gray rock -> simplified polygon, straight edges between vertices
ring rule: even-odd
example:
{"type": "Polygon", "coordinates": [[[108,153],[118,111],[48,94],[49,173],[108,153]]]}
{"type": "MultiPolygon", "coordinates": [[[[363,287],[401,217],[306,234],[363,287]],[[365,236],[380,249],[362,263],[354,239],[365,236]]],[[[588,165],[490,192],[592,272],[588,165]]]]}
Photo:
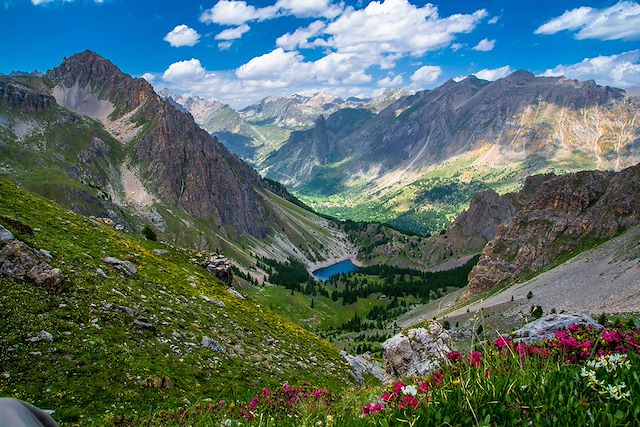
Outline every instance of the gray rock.
{"type": "Polygon", "coordinates": [[[385,374],[383,367],[376,362],[367,354],[353,356],[342,350],[339,355],[353,368],[351,372],[353,376],[359,384],[363,385],[365,382],[364,374],[369,374],[381,382],[384,380],[385,374]]]}
{"type": "Polygon", "coordinates": [[[49,251],[44,249],[40,249],[39,252],[44,256],[49,259],[52,259],[53,257],[53,256],[49,251]]]}
{"type": "Polygon", "coordinates": [[[385,374],[384,381],[388,383],[398,379],[420,375],[421,376],[427,375],[437,370],[446,357],[452,350],[452,339],[438,322],[432,322],[425,328],[411,329],[404,333],[398,334],[390,338],[382,344],[383,356],[385,367],[385,374]]]}
{"type": "Polygon", "coordinates": [[[52,334],[44,330],[39,333],[39,336],[42,340],[46,341],[51,342],[53,341],[53,336],[52,334]]]}
{"type": "Polygon", "coordinates": [[[155,327],[150,323],[149,323],[147,319],[140,317],[134,321],[133,325],[144,329],[151,330],[155,330],[155,327]]]}
{"type": "Polygon", "coordinates": [[[225,308],[225,304],[221,301],[215,298],[206,296],[207,295],[202,295],[202,297],[206,302],[214,304],[221,308],[225,308]]]}
{"type": "Polygon", "coordinates": [[[20,240],[14,239],[0,245],[0,276],[8,277],[13,279],[31,282],[46,289],[51,292],[58,292],[62,290],[62,286],[64,282],[64,277],[60,269],[54,268],[45,261],[44,257],[40,252],[33,249],[20,240]]]}
{"type": "Polygon", "coordinates": [[[223,346],[217,342],[205,336],[202,340],[202,347],[207,348],[213,350],[217,352],[225,352],[225,350],[223,346]]]}
{"type": "Polygon", "coordinates": [[[97,268],[95,273],[102,277],[106,279],[108,278],[108,276],[105,272],[105,271],[100,268],[97,268]]]}
{"type": "Polygon", "coordinates": [[[118,270],[127,276],[131,276],[137,273],[137,270],[134,264],[129,261],[125,261],[118,259],[114,257],[107,257],[102,259],[103,262],[113,268],[118,270]]]}
{"type": "Polygon", "coordinates": [[[12,233],[7,230],[1,226],[0,227],[0,244],[3,244],[11,241],[15,239],[15,238],[12,233]]]}
{"type": "Polygon", "coordinates": [[[580,325],[591,326],[598,329],[604,327],[585,314],[568,314],[552,314],[536,320],[525,325],[514,333],[514,342],[523,342],[528,344],[541,342],[545,340],[553,339],[557,331],[567,328],[572,325],[578,324],[580,325]]]}
{"type": "Polygon", "coordinates": [[[153,249],[153,253],[157,255],[165,255],[169,253],[169,251],[165,249],[153,249]]]}
{"type": "Polygon", "coordinates": [[[238,292],[234,289],[230,288],[227,288],[227,291],[232,295],[233,295],[238,298],[244,300],[246,299],[245,296],[244,296],[238,292]]]}

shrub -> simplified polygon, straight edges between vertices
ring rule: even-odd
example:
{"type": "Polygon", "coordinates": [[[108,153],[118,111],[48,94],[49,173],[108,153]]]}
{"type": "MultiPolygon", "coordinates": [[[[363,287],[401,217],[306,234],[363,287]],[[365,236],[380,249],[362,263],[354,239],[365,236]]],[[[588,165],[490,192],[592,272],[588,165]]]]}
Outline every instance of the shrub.
{"type": "Polygon", "coordinates": [[[142,235],[148,240],[153,241],[157,241],[157,235],[153,228],[148,225],[145,225],[142,230],[142,235]]]}

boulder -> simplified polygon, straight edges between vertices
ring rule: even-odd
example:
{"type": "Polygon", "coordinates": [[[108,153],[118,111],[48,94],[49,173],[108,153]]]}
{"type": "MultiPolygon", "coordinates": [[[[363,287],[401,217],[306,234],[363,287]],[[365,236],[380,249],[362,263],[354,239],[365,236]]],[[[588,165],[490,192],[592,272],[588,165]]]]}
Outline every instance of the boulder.
{"type": "Polygon", "coordinates": [[[15,238],[12,233],[7,230],[1,226],[0,227],[0,245],[3,244],[7,243],[10,241],[14,240],[15,238]]]}
{"type": "Polygon", "coordinates": [[[12,278],[18,280],[31,282],[46,289],[50,292],[58,292],[62,290],[62,286],[64,282],[64,276],[60,270],[49,265],[41,253],[31,248],[22,241],[15,239],[9,239],[10,234],[3,229],[0,232],[4,237],[0,243],[0,276],[12,278]]]}
{"type": "Polygon", "coordinates": [[[572,325],[578,325],[591,326],[598,329],[604,327],[585,314],[551,314],[527,324],[514,332],[514,342],[523,342],[528,344],[537,343],[554,338],[555,332],[567,328],[572,325]]]}
{"type": "Polygon", "coordinates": [[[240,299],[244,300],[246,299],[245,296],[240,293],[234,289],[232,288],[228,288],[227,291],[232,295],[240,299]]]}
{"type": "Polygon", "coordinates": [[[448,333],[436,322],[431,322],[424,328],[411,329],[391,337],[382,344],[383,357],[385,366],[385,382],[391,382],[395,380],[407,377],[427,375],[437,370],[442,362],[446,360],[447,354],[452,351],[452,340],[448,333]]]}
{"type": "Polygon", "coordinates": [[[131,276],[137,273],[137,270],[134,264],[130,261],[125,261],[118,259],[114,257],[107,257],[102,259],[103,262],[113,268],[120,271],[126,276],[131,276]]]}
{"type": "Polygon", "coordinates": [[[205,336],[202,340],[202,347],[207,348],[213,350],[217,352],[225,352],[225,350],[223,346],[217,342],[205,336]]]}
{"type": "Polygon", "coordinates": [[[205,296],[207,295],[202,295],[202,298],[207,302],[216,305],[221,308],[225,308],[225,306],[224,302],[223,302],[218,299],[211,297],[205,296]]]}
{"type": "Polygon", "coordinates": [[[226,258],[217,254],[211,254],[206,256],[203,261],[197,263],[204,268],[211,274],[220,280],[220,281],[228,286],[231,286],[233,282],[233,267],[230,261],[226,258]]]}
{"type": "Polygon", "coordinates": [[[352,370],[351,372],[353,376],[359,384],[364,385],[365,381],[364,375],[369,374],[381,382],[384,381],[385,372],[382,366],[373,360],[369,354],[358,355],[354,356],[342,350],[339,355],[351,366],[352,370]]]}
{"type": "Polygon", "coordinates": [[[165,249],[153,249],[153,253],[156,255],[165,255],[169,253],[169,251],[165,249]]]}

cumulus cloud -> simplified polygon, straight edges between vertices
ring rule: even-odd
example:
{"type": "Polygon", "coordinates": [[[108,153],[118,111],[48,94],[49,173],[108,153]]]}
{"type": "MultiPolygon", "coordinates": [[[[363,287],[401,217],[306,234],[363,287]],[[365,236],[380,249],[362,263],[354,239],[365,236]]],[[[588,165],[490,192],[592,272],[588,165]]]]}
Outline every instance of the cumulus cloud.
{"type": "Polygon", "coordinates": [[[303,64],[303,57],[296,52],[286,52],[281,48],[277,48],[271,52],[254,58],[241,66],[235,71],[238,78],[255,80],[260,79],[269,79],[274,80],[295,69],[299,69],[303,64]]]}
{"type": "Polygon", "coordinates": [[[222,41],[224,42],[219,42],[218,45],[217,45],[220,50],[227,50],[231,48],[232,44],[232,42],[230,41],[222,41]]]}
{"type": "Polygon", "coordinates": [[[493,16],[487,21],[487,25],[488,24],[492,25],[497,23],[499,21],[500,17],[498,16],[493,16]]]}
{"type": "Polygon", "coordinates": [[[476,51],[487,52],[493,50],[496,42],[495,40],[490,40],[486,38],[484,38],[476,45],[472,48],[472,49],[476,51]]]}
{"type": "Polygon", "coordinates": [[[513,71],[509,65],[493,69],[483,69],[473,74],[480,79],[492,81],[508,76],[513,71]]]}
{"type": "Polygon", "coordinates": [[[250,30],[249,26],[245,24],[236,27],[230,28],[222,31],[215,36],[215,40],[233,40],[240,39],[244,34],[250,30]]]}
{"type": "Polygon", "coordinates": [[[547,76],[564,76],[580,80],[588,80],[592,79],[600,84],[624,88],[640,86],[640,49],[636,49],[618,54],[607,56],[599,56],[591,58],[585,58],[580,62],[568,65],[559,65],[551,69],[546,70],[542,75],[547,76]]]}
{"type": "Polygon", "coordinates": [[[146,80],[150,83],[152,83],[155,79],[155,75],[151,73],[145,73],[140,77],[146,80]]]}
{"type": "Polygon", "coordinates": [[[205,76],[205,71],[198,59],[193,58],[190,60],[181,61],[171,64],[163,74],[162,79],[168,82],[173,82],[205,76]]]}
{"type": "Polygon", "coordinates": [[[172,46],[175,47],[189,46],[193,46],[199,41],[200,37],[197,31],[183,24],[177,26],[163,38],[172,46]]]}
{"type": "Polygon", "coordinates": [[[398,87],[402,85],[404,81],[402,76],[401,75],[398,75],[394,76],[388,76],[378,81],[378,86],[385,88],[398,87]]]}
{"type": "Polygon", "coordinates": [[[200,17],[200,21],[206,23],[213,23],[221,25],[234,25],[238,26],[251,21],[262,21],[276,18],[281,16],[312,17],[318,17],[333,18],[339,15],[342,11],[342,6],[334,4],[329,0],[279,0],[273,5],[260,8],[257,8],[243,0],[221,0],[212,7],[204,11],[200,17]]]}
{"type": "Polygon", "coordinates": [[[427,84],[435,82],[439,78],[442,73],[441,67],[437,66],[426,65],[422,67],[415,71],[411,77],[411,79],[414,83],[421,84],[427,84]]]}
{"type": "Polygon", "coordinates": [[[640,39],[640,4],[630,1],[621,1],[610,7],[599,9],[585,6],[566,11],[561,15],[552,19],[535,30],[535,34],[544,34],[548,35],[557,33],[561,31],[570,31],[575,32],[575,39],[588,39],[611,40],[621,39],[628,40],[635,40],[640,39]]]}
{"type": "MultiPolygon", "coordinates": [[[[293,50],[299,48],[309,48],[317,46],[317,43],[310,43],[310,39],[319,35],[323,32],[327,25],[322,21],[317,20],[313,22],[306,27],[297,28],[293,33],[287,33],[279,37],[276,41],[276,46],[289,50],[293,50]]],[[[325,43],[323,39],[321,43],[325,43]]]]}
{"type": "Polygon", "coordinates": [[[461,43],[453,43],[450,47],[452,51],[456,52],[457,51],[466,46],[465,44],[461,43]]]}

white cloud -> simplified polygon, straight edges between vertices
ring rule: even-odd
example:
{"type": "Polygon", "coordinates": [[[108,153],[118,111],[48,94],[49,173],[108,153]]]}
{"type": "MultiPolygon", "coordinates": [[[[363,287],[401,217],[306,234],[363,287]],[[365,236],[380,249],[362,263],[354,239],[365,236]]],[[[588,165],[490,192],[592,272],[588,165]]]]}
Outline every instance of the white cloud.
{"type": "Polygon", "coordinates": [[[189,46],[193,46],[199,41],[200,37],[197,31],[183,24],[177,26],[163,38],[172,46],[175,47],[189,46]]]}
{"type": "Polygon", "coordinates": [[[455,52],[466,46],[465,44],[461,43],[453,43],[450,47],[452,50],[453,51],[455,52]]]}
{"type": "Polygon", "coordinates": [[[495,40],[490,40],[486,38],[484,38],[475,46],[472,49],[476,51],[487,52],[493,50],[496,42],[495,40]]]}
{"type": "Polygon", "coordinates": [[[488,24],[492,25],[497,23],[499,21],[500,17],[498,16],[494,16],[488,20],[487,23],[488,24]]]}
{"type": "Polygon", "coordinates": [[[52,2],[54,0],[31,0],[32,4],[38,6],[36,5],[40,5],[52,2]]]}
{"type": "MultiPolygon", "coordinates": [[[[31,0],[31,3],[36,6],[43,5],[53,2],[57,0],[31,0]]],[[[94,0],[94,3],[99,4],[105,3],[104,2],[104,0],[94,0]]],[[[74,1],[75,0],[61,0],[61,3],[70,3],[74,1]]],[[[9,1],[9,3],[5,3],[5,9],[7,8],[10,3],[9,1]]]]}
{"type": "Polygon", "coordinates": [[[219,42],[218,45],[217,45],[220,50],[227,50],[231,48],[232,44],[232,42],[230,41],[226,41],[222,42],[219,42]]]}
{"type": "Polygon", "coordinates": [[[250,30],[249,26],[245,24],[236,27],[230,28],[222,31],[215,36],[215,40],[233,40],[240,39],[244,34],[250,30]]]}
{"type": "Polygon", "coordinates": [[[330,35],[329,45],[339,50],[350,52],[369,52],[410,54],[418,57],[428,51],[436,50],[449,45],[454,39],[456,34],[471,32],[479,22],[488,15],[483,8],[471,14],[457,14],[443,18],[439,17],[437,7],[431,4],[421,7],[417,7],[406,0],[385,0],[381,2],[373,1],[365,8],[358,10],[347,8],[344,13],[327,27],[326,33],[330,35]]]}
{"type": "Polygon", "coordinates": [[[433,66],[427,65],[422,67],[415,71],[411,77],[411,79],[414,83],[421,84],[427,84],[435,82],[439,78],[442,73],[442,69],[438,66],[433,66]]]}
{"type": "Polygon", "coordinates": [[[299,48],[308,48],[316,46],[308,41],[310,39],[319,35],[323,32],[327,25],[322,21],[313,21],[308,27],[302,27],[297,29],[292,33],[287,33],[279,37],[276,41],[276,45],[285,49],[292,50],[299,48]]]}
{"type": "Polygon", "coordinates": [[[173,82],[191,78],[200,77],[205,75],[205,71],[199,60],[194,58],[195,59],[181,61],[171,64],[163,74],[162,78],[166,81],[173,82]]]}
{"type": "Polygon", "coordinates": [[[385,88],[396,87],[398,87],[402,85],[404,81],[402,76],[400,75],[396,75],[395,77],[389,76],[386,77],[378,81],[378,86],[385,88]]]}
{"type": "Polygon", "coordinates": [[[155,75],[151,73],[145,73],[140,77],[146,80],[150,83],[152,83],[155,79],[155,75]]]}
{"type": "Polygon", "coordinates": [[[546,70],[542,75],[547,76],[565,76],[571,78],[582,80],[588,80],[592,79],[600,84],[624,88],[640,86],[640,48],[622,53],[608,56],[599,56],[591,58],[586,58],[579,63],[568,65],[559,65],[551,69],[546,70]]]}
{"type": "Polygon", "coordinates": [[[480,79],[492,81],[505,77],[512,73],[512,68],[508,65],[493,69],[483,69],[473,74],[480,79]]]}
{"type": "Polygon", "coordinates": [[[610,7],[599,9],[585,6],[566,11],[561,15],[552,19],[535,30],[535,34],[553,34],[563,31],[578,31],[574,34],[576,39],[589,39],[612,40],[620,39],[631,40],[640,39],[640,4],[630,1],[621,1],[610,7]]]}
{"type": "Polygon", "coordinates": [[[285,13],[293,15],[297,17],[317,17],[334,18],[342,12],[342,7],[334,4],[329,0],[278,0],[275,6],[276,9],[284,11],[285,13]]]}
{"type": "Polygon", "coordinates": [[[286,52],[281,48],[277,48],[271,52],[254,58],[245,64],[239,67],[236,71],[237,78],[246,79],[254,80],[259,79],[270,79],[274,80],[286,72],[289,72],[303,64],[303,57],[296,52],[286,52]]]}
{"type": "Polygon", "coordinates": [[[287,16],[291,15],[302,18],[307,17],[317,17],[334,18],[342,12],[342,6],[333,4],[331,0],[279,0],[273,5],[260,8],[257,8],[243,0],[221,0],[209,9],[205,10],[200,17],[200,21],[206,23],[213,23],[221,25],[241,25],[250,21],[260,21],[272,19],[282,16],[287,16]]]}
{"type": "Polygon", "coordinates": [[[213,23],[223,25],[241,25],[249,21],[256,20],[264,20],[273,17],[276,11],[274,7],[259,8],[249,5],[244,1],[227,0],[221,0],[211,8],[204,11],[200,17],[200,21],[204,23],[213,23]]]}

